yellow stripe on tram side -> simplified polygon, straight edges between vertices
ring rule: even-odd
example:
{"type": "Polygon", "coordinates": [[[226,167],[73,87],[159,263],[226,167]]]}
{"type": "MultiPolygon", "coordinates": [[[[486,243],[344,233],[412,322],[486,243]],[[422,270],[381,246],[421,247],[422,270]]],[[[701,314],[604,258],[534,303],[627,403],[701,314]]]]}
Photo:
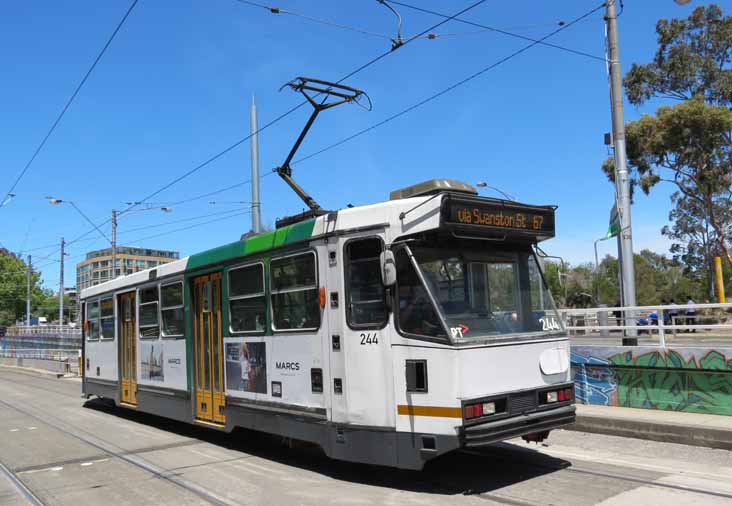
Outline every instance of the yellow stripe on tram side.
{"type": "Polygon", "coordinates": [[[397,411],[399,415],[420,416],[438,417],[457,418],[462,418],[461,407],[424,406],[408,405],[397,405],[397,411]]]}

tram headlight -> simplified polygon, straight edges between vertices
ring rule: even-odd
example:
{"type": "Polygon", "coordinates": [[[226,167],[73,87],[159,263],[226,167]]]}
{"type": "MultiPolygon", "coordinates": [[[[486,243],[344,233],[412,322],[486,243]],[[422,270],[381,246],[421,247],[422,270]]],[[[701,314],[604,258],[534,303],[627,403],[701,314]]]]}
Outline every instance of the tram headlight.
{"type": "Polygon", "coordinates": [[[496,413],[496,407],[494,402],[487,402],[482,404],[482,407],[483,415],[491,415],[496,413]]]}

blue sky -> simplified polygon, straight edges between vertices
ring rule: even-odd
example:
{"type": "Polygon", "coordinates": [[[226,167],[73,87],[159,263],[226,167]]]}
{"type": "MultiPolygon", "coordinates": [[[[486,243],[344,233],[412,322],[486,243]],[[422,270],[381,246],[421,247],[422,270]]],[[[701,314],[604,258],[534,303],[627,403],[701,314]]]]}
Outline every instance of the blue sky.
{"type": "MultiPolygon", "coordinates": [[[[145,196],[248,134],[248,108],[252,95],[256,95],[261,126],[299,102],[298,95],[279,87],[298,74],[336,80],[389,48],[388,40],[311,23],[295,16],[278,15],[231,0],[141,0],[66,115],[15,191],[18,197],[0,210],[0,244],[14,251],[31,251],[48,287],[56,287],[59,277],[56,248],[48,245],[78,237],[91,227],[69,206],[51,206],[43,197],[49,195],[75,202],[95,222],[103,222],[111,212],[145,196]]],[[[484,180],[526,202],[558,205],[557,238],[544,244],[545,251],[575,263],[593,259],[592,241],[605,233],[614,191],[598,167],[607,155],[602,135],[611,129],[605,63],[546,47],[535,47],[464,86],[384,126],[293,168],[295,176],[327,209],[385,200],[390,190],[437,176],[473,182],[484,180]]],[[[0,19],[0,60],[3,70],[0,98],[0,172],[4,195],[131,2],[122,0],[59,2],[37,0],[4,3],[0,19]]],[[[300,150],[303,156],[380,120],[512,53],[527,43],[495,33],[471,33],[473,28],[452,21],[435,32],[459,35],[415,40],[345,83],[366,90],[375,104],[372,112],[345,105],[322,114],[300,150]]],[[[250,227],[250,216],[235,214],[242,204],[208,204],[211,199],[230,202],[251,199],[248,185],[211,197],[173,206],[172,213],[140,212],[119,219],[119,244],[179,250],[183,256],[235,240],[250,227]]],[[[489,0],[463,17],[537,39],[600,3],[576,0],[553,2],[489,0]]],[[[619,22],[622,66],[650,60],[656,48],[654,25],[659,17],[685,17],[700,1],[681,8],[671,0],[628,0],[619,22]]],[[[327,1],[282,0],[277,7],[385,34],[395,34],[395,17],[375,0],[327,1]]],[[[154,203],[176,202],[246,180],[250,170],[249,143],[244,144],[153,199],[154,203]]],[[[634,247],[666,252],[669,245],[659,232],[668,219],[670,188],[658,187],[650,197],[639,195],[633,207],[634,247]]],[[[261,172],[265,173],[282,162],[310,112],[305,107],[260,134],[261,172]]],[[[553,37],[549,42],[604,56],[602,11],[553,37]]],[[[262,179],[263,221],[272,226],[277,217],[300,211],[303,205],[278,177],[262,179]]],[[[66,272],[67,286],[75,281],[75,266],[87,250],[106,246],[103,238],[93,234],[70,246],[66,272]]],[[[438,18],[397,6],[404,20],[403,33],[407,37],[436,23],[438,18]]],[[[453,14],[471,2],[411,1],[424,7],[453,14]]],[[[656,106],[639,109],[626,104],[626,119],[633,120],[656,106]]],[[[615,241],[606,241],[600,251],[614,253],[615,241]]]]}

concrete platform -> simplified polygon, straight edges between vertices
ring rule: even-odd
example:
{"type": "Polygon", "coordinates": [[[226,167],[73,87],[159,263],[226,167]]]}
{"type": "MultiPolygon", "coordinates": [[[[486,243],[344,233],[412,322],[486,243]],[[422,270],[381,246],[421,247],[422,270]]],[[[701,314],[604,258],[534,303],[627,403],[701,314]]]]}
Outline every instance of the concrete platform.
{"type": "Polygon", "coordinates": [[[725,416],[643,409],[577,404],[577,422],[570,430],[648,440],[683,444],[710,448],[732,450],[732,416],[725,416]]]}

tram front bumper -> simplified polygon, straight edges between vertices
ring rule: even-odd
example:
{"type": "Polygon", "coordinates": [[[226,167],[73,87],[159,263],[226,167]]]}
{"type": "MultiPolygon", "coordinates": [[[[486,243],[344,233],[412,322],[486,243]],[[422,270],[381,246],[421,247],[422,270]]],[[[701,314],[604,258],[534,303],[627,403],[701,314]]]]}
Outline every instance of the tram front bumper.
{"type": "Polygon", "coordinates": [[[461,447],[478,447],[533,433],[543,432],[569,425],[574,423],[576,418],[574,405],[568,405],[549,410],[539,411],[469,426],[461,429],[461,447]]]}

